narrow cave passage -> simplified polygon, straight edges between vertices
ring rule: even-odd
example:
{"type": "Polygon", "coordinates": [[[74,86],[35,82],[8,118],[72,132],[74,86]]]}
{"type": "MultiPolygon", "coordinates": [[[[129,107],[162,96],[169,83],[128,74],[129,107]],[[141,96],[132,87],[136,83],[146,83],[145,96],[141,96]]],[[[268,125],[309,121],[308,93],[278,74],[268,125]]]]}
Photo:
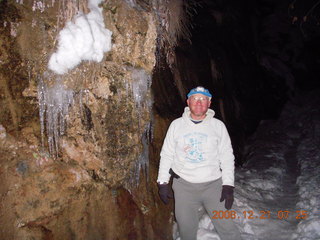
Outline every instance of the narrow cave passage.
{"type": "Polygon", "coordinates": [[[186,99],[186,95],[190,89],[196,86],[204,86],[213,92],[212,106],[218,119],[223,120],[227,126],[233,141],[237,164],[241,165],[244,160],[244,145],[248,137],[252,135],[261,121],[271,119],[277,119],[285,103],[303,92],[320,88],[319,71],[316,66],[319,59],[319,46],[315,43],[319,37],[319,29],[314,24],[319,12],[318,8],[313,9],[314,3],[310,0],[306,5],[299,1],[295,1],[294,6],[289,4],[289,1],[247,1],[240,3],[236,1],[209,1],[203,0],[189,6],[191,14],[188,19],[190,31],[190,37],[181,37],[175,48],[174,64],[168,64],[164,53],[160,52],[157,65],[154,70],[152,87],[154,96],[154,111],[161,116],[171,119],[181,116],[186,99]],[[313,20],[299,23],[308,9],[312,11],[313,20]]]}

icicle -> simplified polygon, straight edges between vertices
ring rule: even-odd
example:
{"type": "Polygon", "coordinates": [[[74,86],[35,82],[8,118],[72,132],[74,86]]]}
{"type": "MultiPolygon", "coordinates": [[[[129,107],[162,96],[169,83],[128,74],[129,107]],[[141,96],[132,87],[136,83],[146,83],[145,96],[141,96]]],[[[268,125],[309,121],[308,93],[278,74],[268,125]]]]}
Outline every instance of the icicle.
{"type": "MultiPolygon", "coordinates": [[[[137,108],[138,116],[139,132],[140,130],[140,121],[142,113],[146,112],[151,115],[152,100],[150,96],[151,77],[144,69],[138,68],[131,68],[131,74],[132,82],[128,85],[126,85],[126,91],[130,88],[136,108],[137,108]]],[[[149,167],[149,148],[150,138],[152,134],[152,126],[151,121],[145,125],[141,139],[143,147],[143,151],[138,158],[132,173],[132,177],[130,181],[131,186],[138,186],[140,179],[140,175],[141,169],[145,173],[147,180],[149,175],[148,171],[149,167]]]]}
{"type": "Polygon", "coordinates": [[[151,84],[151,77],[149,74],[148,75],[144,69],[136,69],[136,68],[132,70],[132,79],[133,81],[131,86],[132,88],[132,92],[134,99],[135,102],[139,110],[140,108],[141,110],[142,105],[145,101],[146,100],[145,97],[147,94],[150,88],[151,84]]]}
{"type": "Polygon", "coordinates": [[[151,98],[147,96],[150,90],[151,84],[151,76],[143,69],[138,68],[134,68],[131,73],[132,77],[132,81],[131,86],[132,94],[137,108],[138,114],[138,119],[139,129],[140,127],[140,123],[141,115],[143,111],[143,108],[147,108],[147,112],[151,112],[152,102],[151,98]]]}
{"type": "Polygon", "coordinates": [[[140,180],[140,174],[141,170],[145,173],[146,177],[147,180],[149,176],[149,147],[150,141],[149,136],[150,138],[151,123],[148,123],[145,128],[145,130],[142,136],[142,140],[143,150],[136,163],[135,166],[133,174],[133,178],[131,180],[131,185],[136,186],[139,184],[140,180]]]}
{"type": "Polygon", "coordinates": [[[42,77],[39,82],[38,89],[39,107],[40,121],[41,125],[42,147],[44,144],[44,121],[46,121],[46,131],[48,139],[49,151],[52,155],[57,156],[59,147],[59,137],[64,134],[65,130],[65,121],[68,114],[68,110],[73,101],[73,91],[65,89],[61,81],[58,78],[53,86],[49,87],[44,83],[42,77]]]}
{"type": "Polygon", "coordinates": [[[137,5],[136,0],[125,0],[128,5],[133,8],[136,7],[137,7],[137,5]]]}
{"type": "Polygon", "coordinates": [[[33,3],[32,10],[35,11],[39,10],[41,13],[44,12],[45,8],[45,3],[41,1],[34,1],[33,3]]]}
{"type": "Polygon", "coordinates": [[[42,148],[44,148],[44,122],[45,106],[44,97],[45,91],[43,79],[38,76],[38,92],[39,110],[40,123],[41,131],[41,138],[42,148]]]}
{"type": "Polygon", "coordinates": [[[0,139],[2,139],[6,138],[7,134],[6,135],[6,130],[0,123],[0,139]]]}

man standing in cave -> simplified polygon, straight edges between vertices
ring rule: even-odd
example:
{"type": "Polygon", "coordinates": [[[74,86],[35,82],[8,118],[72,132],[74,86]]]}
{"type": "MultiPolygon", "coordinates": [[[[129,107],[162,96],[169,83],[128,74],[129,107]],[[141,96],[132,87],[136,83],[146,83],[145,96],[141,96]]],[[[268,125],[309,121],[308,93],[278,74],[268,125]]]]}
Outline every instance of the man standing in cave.
{"type": "Polygon", "coordinates": [[[196,240],[199,221],[199,208],[204,207],[211,219],[221,239],[235,240],[241,239],[239,230],[227,214],[223,214],[224,218],[213,214],[221,211],[227,211],[231,209],[234,199],[233,195],[234,183],[234,157],[232,148],[230,138],[224,123],[214,117],[214,112],[210,107],[212,95],[206,88],[200,86],[193,89],[188,93],[187,105],[182,116],[171,123],[167,133],[162,147],[158,178],[159,194],[162,201],[167,205],[170,195],[170,187],[169,182],[171,175],[173,179],[172,187],[174,192],[175,204],[175,215],[178,225],[181,240],[196,240]]]}

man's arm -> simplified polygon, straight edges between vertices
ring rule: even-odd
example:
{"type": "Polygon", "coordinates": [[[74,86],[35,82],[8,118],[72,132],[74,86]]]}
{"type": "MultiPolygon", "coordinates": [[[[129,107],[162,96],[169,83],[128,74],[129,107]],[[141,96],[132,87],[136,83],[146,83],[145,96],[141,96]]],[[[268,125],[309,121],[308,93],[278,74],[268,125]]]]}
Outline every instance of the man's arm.
{"type": "Polygon", "coordinates": [[[168,130],[161,150],[160,157],[160,161],[159,168],[158,177],[157,181],[159,189],[159,195],[162,201],[166,204],[168,204],[170,198],[174,197],[173,196],[169,184],[170,175],[169,170],[171,167],[173,161],[175,149],[174,136],[174,128],[172,124],[171,124],[168,130]]]}
{"type": "Polygon", "coordinates": [[[220,167],[222,171],[222,190],[221,195],[220,202],[225,201],[225,208],[229,211],[232,207],[234,199],[233,193],[234,185],[234,158],[233,151],[230,138],[226,128],[224,124],[222,122],[221,129],[221,139],[219,147],[219,151],[220,167]]]}
{"type": "Polygon", "coordinates": [[[234,156],[230,138],[226,128],[224,124],[222,122],[221,129],[221,140],[219,146],[219,153],[220,167],[222,171],[222,179],[223,185],[235,186],[234,185],[234,156]]]}
{"type": "Polygon", "coordinates": [[[160,160],[157,183],[168,183],[170,178],[169,170],[171,167],[173,160],[175,151],[174,132],[174,124],[171,124],[168,129],[161,151],[160,156],[160,160]]]}

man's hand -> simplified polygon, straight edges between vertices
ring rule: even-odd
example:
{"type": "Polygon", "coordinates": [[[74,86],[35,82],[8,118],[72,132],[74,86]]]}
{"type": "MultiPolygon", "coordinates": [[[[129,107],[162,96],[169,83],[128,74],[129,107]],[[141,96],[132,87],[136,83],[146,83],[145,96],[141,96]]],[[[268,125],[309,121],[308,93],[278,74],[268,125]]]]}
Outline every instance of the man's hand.
{"type": "Polygon", "coordinates": [[[228,210],[230,210],[233,204],[234,199],[233,192],[234,187],[232,186],[227,185],[223,185],[222,187],[222,191],[220,201],[221,202],[225,200],[225,208],[228,210]]]}
{"type": "Polygon", "coordinates": [[[172,190],[170,188],[169,184],[165,183],[166,184],[158,184],[159,190],[159,195],[162,201],[166,204],[168,204],[169,200],[169,198],[172,198],[173,196],[172,190]]]}

